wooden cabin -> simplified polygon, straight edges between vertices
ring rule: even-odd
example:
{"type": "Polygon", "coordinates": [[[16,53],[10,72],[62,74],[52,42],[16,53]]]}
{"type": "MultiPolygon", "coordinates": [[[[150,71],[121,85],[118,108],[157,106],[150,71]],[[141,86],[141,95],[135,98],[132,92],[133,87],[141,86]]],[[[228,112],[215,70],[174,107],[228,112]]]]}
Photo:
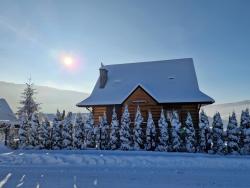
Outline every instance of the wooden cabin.
{"type": "Polygon", "coordinates": [[[100,69],[100,75],[90,96],[76,105],[79,107],[85,107],[92,110],[95,123],[98,124],[99,118],[106,111],[108,121],[111,122],[112,110],[115,106],[119,119],[120,119],[125,106],[127,103],[129,110],[132,123],[133,122],[137,106],[139,105],[145,122],[147,121],[148,111],[152,111],[153,118],[156,125],[160,116],[161,109],[163,108],[167,119],[171,120],[172,111],[174,110],[178,112],[181,122],[184,123],[187,112],[190,112],[195,126],[197,129],[199,118],[199,111],[201,106],[214,103],[214,100],[199,90],[194,64],[192,58],[187,58],[181,59],[133,63],[108,65],[102,65],[100,69]]]}

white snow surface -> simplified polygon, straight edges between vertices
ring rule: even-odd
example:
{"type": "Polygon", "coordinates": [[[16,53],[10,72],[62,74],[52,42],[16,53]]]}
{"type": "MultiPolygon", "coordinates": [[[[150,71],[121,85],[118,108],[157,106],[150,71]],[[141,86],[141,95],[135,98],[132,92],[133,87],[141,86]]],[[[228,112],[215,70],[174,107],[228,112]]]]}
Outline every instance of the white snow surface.
{"type": "Polygon", "coordinates": [[[100,187],[106,188],[115,187],[137,187],[157,187],[169,187],[173,188],[180,187],[190,187],[194,188],[199,187],[243,187],[250,187],[249,175],[250,165],[250,157],[246,156],[224,156],[203,154],[173,153],[160,152],[138,151],[121,151],[71,150],[60,150],[54,151],[40,150],[18,150],[14,151],[1,148],[0,157],[0,188],[26,187],[31,188],[35,187],[46,188],[61,188],[100,187]]]}
{"type": "Polygon", "coordinates": [[[178,59],[146,62],[109,65],[102,67],[108,70],[108,79],[104,88],[99,87],[100,83],[99,78],[97,81],[93,91],[88,98],[77,104],[79,106],[114,104],[120,104],[139,86],[145,90],[160,103],[190,102],[205,102],[213,103],[214,100],[199,90],[199,88],[192,58],[186,58],[182,59],[178,59]]]}

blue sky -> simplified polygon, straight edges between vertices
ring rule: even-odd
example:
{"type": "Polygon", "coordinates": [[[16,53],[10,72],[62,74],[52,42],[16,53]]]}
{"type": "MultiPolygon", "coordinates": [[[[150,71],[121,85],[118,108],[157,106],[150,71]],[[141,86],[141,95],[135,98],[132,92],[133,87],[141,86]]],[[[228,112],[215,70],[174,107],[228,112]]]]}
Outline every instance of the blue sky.
{"type": "Polygon", "coordinates": [[[250,99],[249,73],[250,69],[250,1],[236,0],[205,1],[179,0],[172,1],[164,0],[151,1],[145,0],[136,0],[76,1],[61,0],[53,1],[16,1],[0,1],[0,80],[20,83],[24,83],[30,75],[36,84],[87,92],[91,92],[98,75],[98,69],[101,62],[108,64],[192,57],[194,60],[199,83],[201,90],[213,97],[219,103],[250,99]],[[70,55],[78,64],[76,69],[65,68],[62,64],[60,58],[62,54],[70,55]]]}

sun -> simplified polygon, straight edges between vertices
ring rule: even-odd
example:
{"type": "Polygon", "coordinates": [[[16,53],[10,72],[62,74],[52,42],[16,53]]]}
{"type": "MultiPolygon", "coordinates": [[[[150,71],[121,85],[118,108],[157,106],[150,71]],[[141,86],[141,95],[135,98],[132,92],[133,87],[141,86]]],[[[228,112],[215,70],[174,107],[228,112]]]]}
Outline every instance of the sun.
{"type": "Polygon", "coordinates": [[[71,67],[74,63],[74,59],[70,56],[64,56],[62,60],[63,64],[68,67],[71,67]]]}

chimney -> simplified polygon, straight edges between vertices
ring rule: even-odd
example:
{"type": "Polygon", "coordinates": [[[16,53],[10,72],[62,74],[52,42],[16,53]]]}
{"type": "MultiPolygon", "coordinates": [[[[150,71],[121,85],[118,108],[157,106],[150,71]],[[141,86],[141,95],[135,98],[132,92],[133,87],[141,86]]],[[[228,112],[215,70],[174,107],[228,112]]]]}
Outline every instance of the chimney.
{"type": "Polygon", "coordinates": [[[108,70],[106,69],[105,68],[103,64],[101,62],[101,66],[99,70],[100,72],[100,83],[99,87],[102,88],[104,88],[108,79],[108,70]]]}

